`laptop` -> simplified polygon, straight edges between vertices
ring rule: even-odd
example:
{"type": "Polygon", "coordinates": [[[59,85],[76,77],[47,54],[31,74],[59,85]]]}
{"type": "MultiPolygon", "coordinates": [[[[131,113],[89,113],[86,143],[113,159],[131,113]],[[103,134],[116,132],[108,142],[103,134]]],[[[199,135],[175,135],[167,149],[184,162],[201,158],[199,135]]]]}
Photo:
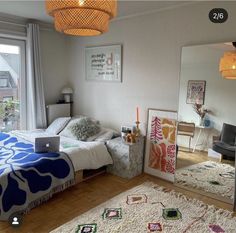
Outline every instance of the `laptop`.
{"type": "Polygon", "coordinates": [[[35,152],[38,153],[56,152],[59,152],[60,144],[60,136],[52,136],[50,137],[39,137],[35,138],[35,152]]]}

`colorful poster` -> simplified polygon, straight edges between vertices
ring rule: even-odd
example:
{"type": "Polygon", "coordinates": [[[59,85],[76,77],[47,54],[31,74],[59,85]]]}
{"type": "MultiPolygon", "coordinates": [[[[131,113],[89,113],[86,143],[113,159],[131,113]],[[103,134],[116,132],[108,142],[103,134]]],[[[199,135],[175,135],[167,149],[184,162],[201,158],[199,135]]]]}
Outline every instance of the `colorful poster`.
{"type": "Polygon", "coordinates": [[[156,110],[150,109],[149,108],[148,121],[147,141],[146,145],[145,166],[145,172],[168,180],[174,182],[175,167],[176,161],[176,140],[177,118],[177,112],[156,110]]]}

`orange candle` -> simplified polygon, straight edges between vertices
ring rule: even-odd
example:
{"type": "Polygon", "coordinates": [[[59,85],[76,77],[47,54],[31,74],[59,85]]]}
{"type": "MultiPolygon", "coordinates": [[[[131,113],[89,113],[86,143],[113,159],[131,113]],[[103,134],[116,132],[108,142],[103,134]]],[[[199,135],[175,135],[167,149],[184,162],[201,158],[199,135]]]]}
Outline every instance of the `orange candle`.
{"type": "Polygon", "coordinates": [[[139,108],[137,106],[136,111],[136,122],[139,122],[139,108]]]}

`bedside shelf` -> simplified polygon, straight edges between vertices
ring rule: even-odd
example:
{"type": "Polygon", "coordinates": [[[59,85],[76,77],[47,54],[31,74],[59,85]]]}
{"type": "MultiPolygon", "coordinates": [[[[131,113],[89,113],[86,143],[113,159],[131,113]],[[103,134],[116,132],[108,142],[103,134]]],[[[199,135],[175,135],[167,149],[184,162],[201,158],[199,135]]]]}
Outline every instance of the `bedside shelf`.
{"type": "Polygon", "coordinates": [[[143,170],[144,145],[144,138],[145,137],[141,136],[137,139],[137,142],[133,144],[127,144],[122,141],[121,137],[116,138],[108,141],[107,144],[107,148],[112,157],[113,161],[114,164],[107,167],[107,172],[111,173],[118,176],[129,179],[141,174],[143,170]]]}

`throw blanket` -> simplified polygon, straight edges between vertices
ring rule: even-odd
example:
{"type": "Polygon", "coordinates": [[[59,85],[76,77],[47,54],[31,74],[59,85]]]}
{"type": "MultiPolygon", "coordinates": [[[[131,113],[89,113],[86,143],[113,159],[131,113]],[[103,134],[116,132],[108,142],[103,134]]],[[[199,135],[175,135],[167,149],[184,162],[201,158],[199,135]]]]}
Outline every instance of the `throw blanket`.
{"type": "Polygon", "coordinates": [[[13,213],[24,213],[48,199],[55,193],[61,191],[74,184],[74,169],[70,159],[65,153],[34,153],[34,146],[26,141],[20,139],[10,134],[0,133],[0,220],[7,220],[13,213]]]}

